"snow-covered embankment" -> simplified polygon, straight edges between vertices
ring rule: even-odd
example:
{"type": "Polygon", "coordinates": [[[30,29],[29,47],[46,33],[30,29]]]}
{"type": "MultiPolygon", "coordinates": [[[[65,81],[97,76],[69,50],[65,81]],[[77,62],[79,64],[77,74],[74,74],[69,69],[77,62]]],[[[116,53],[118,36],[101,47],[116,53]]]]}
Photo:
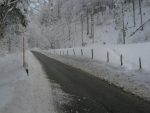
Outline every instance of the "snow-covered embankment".
{"type": "Polygon", "coordinates": [[[27,55],[27,60],[29,67],[29,75],[28,77],[22,65],[22,58],[20,53],[8,55],[5,56],[0,58],[0,113],[48,113],[55,113],[53,102],[53,99],[51,89],[49,82],[46,78],[45,74],[44,74],[41,66],[34,56],[33,57],[32,53],[28,52],[27,55]]]}

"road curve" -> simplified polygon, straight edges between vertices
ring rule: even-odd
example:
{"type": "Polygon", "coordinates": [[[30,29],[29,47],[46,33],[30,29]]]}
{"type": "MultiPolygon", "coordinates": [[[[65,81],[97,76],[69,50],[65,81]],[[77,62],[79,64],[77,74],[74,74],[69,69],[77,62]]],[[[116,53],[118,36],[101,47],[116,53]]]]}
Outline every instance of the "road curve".
{"type": "Polygon", "coordinates": [[[57,61],[37,52],[33,52],[33,53],[41,63],[47,74],[49,79],[54,81],[61,86],[62,90],[67,93],[71,95],[72,95],[73,100],[72,100],[71,104],[62,106],[65,113],[150,113],[150,102],[145,101],[129,93],[125,92],[119,88],[106,82],[83,71],[79,70],[57,61]]]}

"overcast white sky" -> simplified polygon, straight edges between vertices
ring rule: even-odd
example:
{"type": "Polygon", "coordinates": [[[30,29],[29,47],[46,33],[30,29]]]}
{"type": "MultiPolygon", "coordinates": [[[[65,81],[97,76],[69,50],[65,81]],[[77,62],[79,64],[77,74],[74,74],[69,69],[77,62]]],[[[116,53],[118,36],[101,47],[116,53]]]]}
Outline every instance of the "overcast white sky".
{"type": "Polygon", "coordinates": [[[30,0],[30,5],[29,10],[32,9],[34,10],[32,11],[38,12],[36,11],[40,10],[41,6],[44,5],[45,2],[48,2],[48,0],[30,0]]]}

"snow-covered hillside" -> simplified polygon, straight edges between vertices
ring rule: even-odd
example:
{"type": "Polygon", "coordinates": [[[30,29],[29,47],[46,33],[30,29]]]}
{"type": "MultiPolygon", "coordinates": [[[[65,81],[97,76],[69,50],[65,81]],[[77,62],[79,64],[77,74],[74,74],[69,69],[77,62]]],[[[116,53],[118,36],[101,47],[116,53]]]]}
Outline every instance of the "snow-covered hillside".
{"type": "MultiPolygon", "coordinates": [[[[97,0],[92,1],[87,0],[83,1],[71,0],[65,1],[67,0],[62,0],[60,1],[56,1],[53,3],[52,1],[47,5],[43,7],[39,13],[39,16],[36,16],[36,25],[40,27],[33,28],[34,22],[31,22],[31,27],[29,27],[29,32],[30,30],[29,37],[30,37],[29,42],[30,47],[39,47],[44,49],[51,48],[65,48],[81,46],[81,45],[85,46],[93,44],[93,42],[100,45],[105,44],[123,44],[123,30],[124,32],[125,40],[126,43],[134,43],[145,42],[149,41],[149,35],[150,13],[149,0],[141,0],[141,11],[140,9],[140,5],[138,0],[134,0],[134,7],[132,1],[128,0],[124,0],[124,2],[120,1],[105,1],[101,0],[97,1],[97,0]],[[31,32],[30,28],[31,29],[36,31],[35,32],[31,32]],[[92,27],[92,22],[94,22],[94,27],[92,27]],[[92,14],[91,10],[95,11],[92,14]],[[32,38],[34,34],[36,37],[32,38]],[[123,22],[124,24],[124,30],[123,29],[123,22]],[[93,17],[90,15],[93,14],[93,17]],[[143,25],[143,27],[139,27],[143,25]],[[94,34],[92,33],[94,30],[94,34]]],[[[34,18],[31,19],[34,20],[34,18]]]]}

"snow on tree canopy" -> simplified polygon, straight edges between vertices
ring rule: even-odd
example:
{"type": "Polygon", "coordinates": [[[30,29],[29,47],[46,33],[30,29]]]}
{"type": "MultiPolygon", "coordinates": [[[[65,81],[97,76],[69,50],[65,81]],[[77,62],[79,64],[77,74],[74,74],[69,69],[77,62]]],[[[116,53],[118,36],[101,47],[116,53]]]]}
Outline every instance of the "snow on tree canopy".
{"type": "Polygon", "coordinates": [[[4,0],[0,2],[0,44],[1,42],[0,47],[0,49],[8,49],[9,51],[14,47],[18,47],[19,43],[18,44],[19,38],[20,37],[18,37],[21,32],[24,32],[20,29],[22,29],[22,27],[26,27],[27,25],[27,12],[29,4],[29,0],[4,0]]]}

